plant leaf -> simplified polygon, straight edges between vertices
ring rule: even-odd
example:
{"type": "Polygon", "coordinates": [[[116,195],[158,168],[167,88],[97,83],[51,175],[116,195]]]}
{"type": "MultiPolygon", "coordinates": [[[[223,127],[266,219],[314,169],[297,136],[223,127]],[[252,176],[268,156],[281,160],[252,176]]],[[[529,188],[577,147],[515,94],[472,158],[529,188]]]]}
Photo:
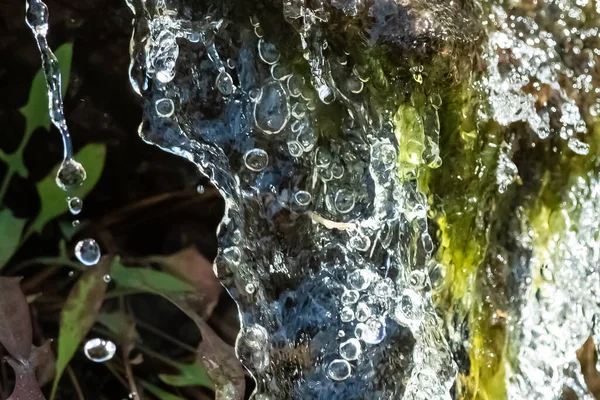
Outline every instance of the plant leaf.
{"type": "Polygon", "coordinates": [[[98,322],[108,328],[118,339],[121,348],[124,352],[124,359],[127,359],[129,354],[133,349],[138,338],[135,326],[135,321],[131,316],[120,310],[116,310],[111,312],[104,312],[99,315],[98,322]]]}
{"type": "Polygon", "coordinates": [[[17,249],[19,245],[22,232],[26,221],[24,219],[16,218],[10,209],[6,208],[0,211],[0,270],[9,260],[17,249]]]}
{"type": "Polygon", "coordinates": [[[184,400],[184,399],[171,393],[164,390],[144,380],[140,380],[140,385],[144,388],[149,392],[156,397],[161,400],[184,400]]]}
{"type": "Polygon", "coordinates": [[[200,360],[196,360],[193,364],[176,363],[176,367],[178,370],[178,374],[160,374],[159,377],[163,382],[169,385],[177,387],[196,386],[201,386],[213,389],[214,386],[206,370],[200,360]]]}
{"type": "Polygon", "coordinates": [[[8,363],[14,370],[16,378],[15,386],[13,392],[7,400],[46,400],[40,389],[35,372],[35,367],[27,363],[25,364],[8,357],[8,363]]]}
{"type": "Polygon", "coordinates": [[[154,257],[153,259],[161,263],[162,266],[174,275],[180,277],[194,286],[198,294],[194,308],[203,318],[209,318],[217,304],[223,289],[214,272],[212,263],[208,260],[194,247],[189,247],[171,255],[164,257],[154,257]]]}
{"type": "MultiPolygon", "coordinates": [[[[43,70],[40,70],[34,77],[30,91],[28,103],[19,110],[26,119],[26,128],[25,135],[29,136],[38,128],[42,127],[49,130],[51,122],[48,111],[48,99],[46,82],[43,70]]],[[[59,63],[59,67],[62,75],[62,96],[65,96],[69,81],[71,69],[73,45],[72,43],[67,43],[62,45],[55,51],[55,55],[59,63]]]]}
{"type": "MultiPolygon", "coordinates": [[[[47,223],[68,210],[68,205],[66,199],[65,192],[57,186],[55,179],[60,164],[57,164],[47,176],[37,183],[37,189],[41,202],[41,206],[39,214],[29,227],[27,236],[33,232],[40,232],[47,223]]],[[[74,158],[84,166],[87,173],[87,177],[83,184],[69,193],[71,197],[77,196],[82,199],[92,190],[98,181],[102,173],[104,165],[106,152],[106,148],[104,144],[88,144],[77,153],[74,158]]]]}
{"type": "Polygon", "coordinates": [[[118,286],[124,288],[135,289],[160,295],[167,296],[170,294],[178,294],[195,291],[194,287],[188,283],[183,281],[176,277],[166,273],[147,268],[129,268],[124,266],[116,259],[111,270],[111,276],[118,286]]]}
{"type": "Polygon", "coordinates": [[[111,257],[103,257],[98,265],[91,267],[84,272],[69,294],[61,313],[60,327],[58,341],[58,353],[55,379],[53,385],[51,399],[55,396],[61,376],[84,338],[97,319],[99,311],[105,296],[107,285],[103,278],[110,270],[111,257]]]}
{"type": "Polygon", "coordinates": [[[28,303],[19,285],[21,278],[7,277],[0,277],[0,343],[16,361],[23,363],[27,363],[31,354],[32,340],[32,329],[28,303]]]}

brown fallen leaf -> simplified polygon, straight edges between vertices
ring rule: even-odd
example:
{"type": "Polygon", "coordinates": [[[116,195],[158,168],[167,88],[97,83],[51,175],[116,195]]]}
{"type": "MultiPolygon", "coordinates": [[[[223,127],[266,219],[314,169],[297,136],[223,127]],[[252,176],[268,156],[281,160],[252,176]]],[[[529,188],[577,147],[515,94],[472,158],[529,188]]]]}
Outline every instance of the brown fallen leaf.
{"type": "Polygon", "coordinates": [[[593,338],[590,336],[582,346],[581,348],[577,350],[576,354],[581,366],[581,371],[584,377],[584,379],[589,391],[594,395],[596,399],[600,400],[600,372],[596,368],[598,358],[598,354],[596,352],[596,347],[593,338]]]}
{"type": "Polygon", "coordinates": [[[213,268],[213,263],[206,258],[194,247],[190,247],[168,256],[159,256],[151,257],[151,261],[158,263],[170,273],[177,276],[191,284],[196,288],[197,293],[188,297],[187,302],[192,303],[195,311],[204,319],[208,319],[213,312],[217,304],[223,288],[215,275],[213,268]]]}
{"type": "Polygon", "coordinates": [[[0,343],[15,360],[25,363],[29,358],[32,345],[32,328],[29,307],[25,296],[20,287],[21,278],[9,277],[0,277],[0,343]]]}

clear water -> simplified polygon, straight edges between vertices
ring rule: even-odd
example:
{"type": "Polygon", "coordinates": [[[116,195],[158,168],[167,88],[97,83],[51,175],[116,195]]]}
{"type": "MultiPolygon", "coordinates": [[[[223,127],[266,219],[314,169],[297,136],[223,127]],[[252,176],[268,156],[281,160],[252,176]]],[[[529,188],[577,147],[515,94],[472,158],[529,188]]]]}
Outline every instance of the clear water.
{"type": "MultiPolygon", "coordinates": [[[[584,157],[591,149],[583,139],[600,110],[597,81],[599,8],[586,0],[559,0],[503,3],[489,1],[464,4],[423,2],[406,5],[392,0],[333,0],[326,2],[296,0],[207,6],[199,1],[127,0],[134,14],[130,74],[132,88],[143,97],[144,117],[138,133],[146,141],[189,160],[211,179],[226,201],[226,212],[218,233],[220,247],[214,270],[239,306],[241,330],[236,346],[237,354],[256,381],[255,399],[451,399],[459,368],[456,361],[471,345],[459,322],[446,318],[453,310],[435,308],[431,294],[450,266],[435,258],[438,239],[428,213],[435,212],[437,197],[428,197],[416,177],[442,167],[440,135],[442,96],[428,80],[443,88],[448,75],[457,75],[480,100],[472,130],[460,131],[466,146],[489,125],[526,132],[534,145],[549,140],[563,141],[573,153],[584,157]],[[427,57],[428,52],[456,52],[456,66],[442,75],[411,60],[427,57]],[[359,54],[351,44],[363,42],[362,52],[383,41],[407,59],[390,61],[384,53],[359,54]],[[477,54],[474,72],[465,74],[461,67],[462,48],[477,54]],[[398,107],[398,96],[410,101],[398,107]],[[423,136],[413,136],[417,125],[423,136]],[[396,73],[409,64],[405,75],[396,73]]],[[[582,399],[590,399],[574,353],[591,334],[600,344],[600,203],[600,186],[596,162],[587,173],[571,182],[559,212],[565,227],[549,234],[524,213],[506,217],[518,222],[508,234],[518,238],[509,263],[498,252],[498,260],[511,268],[511,307],[494,317],[505,319],[508,333],[505,384],[508,399],[558,399],[567,385],[582,399]]],[[[477,168],[492,168],[499,196],[520,184],[519,168],[507,143],[490,143],[498,162],[477,168]]],[[[48,23],[40,3],[30,0],[28,19],[45,58],[49,57],[45,37],[48,23]]],[[[51,100],[51,109],[65,138],[66,125],[51,100]]],[[[480,288],[472,283],[465,300],[480,288]]]]}

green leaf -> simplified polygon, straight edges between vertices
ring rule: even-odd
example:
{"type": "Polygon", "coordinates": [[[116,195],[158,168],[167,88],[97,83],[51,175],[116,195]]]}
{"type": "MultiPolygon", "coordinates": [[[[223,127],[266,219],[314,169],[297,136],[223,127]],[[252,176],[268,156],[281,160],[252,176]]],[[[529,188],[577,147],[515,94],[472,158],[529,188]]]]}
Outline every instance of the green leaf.
{"type": "Polygon", "coordinates": [[[164,390],[144,380],[139,380],[141,386],[145,388],[149,392],[153,395],[160,400],[182,400],[184,399],[164,390]]]}
{"type": "Polygon", "coordinates": [[[10,209],[6,208],[0,212],[0,270],[12,256],[18,247],[25,222],[27,222],[24,219],[16,218],[13,214],[10,209]]]}
{"type": "MultiPolygon", "coordinates": [[[[55,179],[60,164],[57,164],[47,176],[37,183],[37,190],[41,200],[41,206],[39,214],[29,227],[27,236],[31,233],[36,232],[40,232],[47,223],[68,210],[65,192],[57,186],[55,179]]],[[[86,170],[87,178],[81,186],[69,192],[69,196],[73,197],[76,196],[82,199],[92,190],[98,181],[102,173],[104,165],[106,152],[106,148],[104,144],[88,144],[75,155],[75,159],[83,165],[86,170]]]]}
{"type": "Polygon", "coordinates": [[[197,360],[192,364],[177,363],[173,365],[178,369],[178,374],[160,374],[159,377],[163,382],[169,385],[177,387],[202,386],[212,389],[214,386],[203,365],[200,360],[197,360]]]}
{"type": "Polygon", "coordinates": [[[55,396],[61,376],[83,340],[97,319],[99,311],[105,296],[107,284],[103,278],[108,272],[110,268],[110,259],[106,257],[101,260],[99,264],[86,270],[71,291],[66,301],[61,314],[60,327],[58,341],[58,354],[56,366],[56,373],[53,385],[51,399],[55,396]]]}
{"type": "Polygon", "coordinates": [[[111,276],[119,287],[139,290],[165,296],[172,294],[191,292],[195,291],[194,287],[190,284],[172,275],[159,271],[147,268],[128,268],[124,266],[116,259],[111,270],[111,276]]]}
{"type": "MultiPolygon", "coordinates": [[[[49,130],[51,122],[48,111],[48,103],[47,88],[44,73],[41,69],[35,76],[31,88],[28,103],[23,107],[20,110],[26,119],[26,129],[25,133],[26,137],[30,136],[36,129],[42,127],[49,130]]],[[[55,55],[59,63],[59,67],[62,75],[62,96],[65,96],[69,81],[71,69],[73,45],[72,43],[66,43],[61,46],[55,51],[55,55]]]]}

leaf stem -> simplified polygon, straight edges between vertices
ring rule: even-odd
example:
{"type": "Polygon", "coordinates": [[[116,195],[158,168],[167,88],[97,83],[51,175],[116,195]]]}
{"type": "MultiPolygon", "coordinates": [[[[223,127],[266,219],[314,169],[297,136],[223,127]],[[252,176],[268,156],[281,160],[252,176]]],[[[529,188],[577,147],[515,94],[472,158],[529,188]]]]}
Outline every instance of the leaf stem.
{"type": "Polygon", "coordinates": [[[83,393],[76,376],[71,366],[67,366],[67,372],[72,383],[76,393],[79,400],[85,400],[83,393]]]}

